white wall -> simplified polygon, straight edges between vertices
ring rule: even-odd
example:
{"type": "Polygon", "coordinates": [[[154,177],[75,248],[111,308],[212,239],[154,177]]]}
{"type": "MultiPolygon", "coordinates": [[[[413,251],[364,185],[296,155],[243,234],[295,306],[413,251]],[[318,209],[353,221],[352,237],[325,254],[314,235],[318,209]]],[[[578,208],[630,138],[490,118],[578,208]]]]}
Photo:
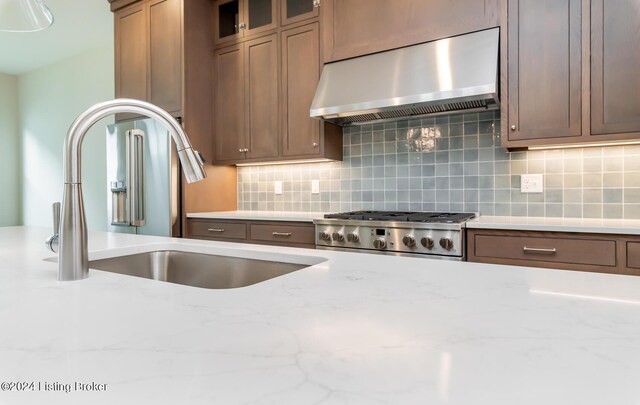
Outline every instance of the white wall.
{"type": "MultiPolygon", "coordinates": [[[[30,226],[51,226],[51,203],[61,200],[63,183],[62,168],[63,143],[70,125],[79,114],[94,103],[114,98],[114,71],[113,46],[105,47],[90,51],[20,76],[18,80],[19,98],[19,107],[18,111],[21,141],[23,224],[30,226]]],[[[110,117],[96,124],[86,136],[82,150],[82,175],[85,206],[89,230],[106,230],[107,196],[105,147],[105,126],[114,120],[110,117]]]]}
{"type": "Polygon", "coordinates": [[[20,201],[20,179],[21,175],[19,165],[19,136],[18,113],[18,76],[0,73],[0,226],[12,226],[21,224],[20,201]]]}

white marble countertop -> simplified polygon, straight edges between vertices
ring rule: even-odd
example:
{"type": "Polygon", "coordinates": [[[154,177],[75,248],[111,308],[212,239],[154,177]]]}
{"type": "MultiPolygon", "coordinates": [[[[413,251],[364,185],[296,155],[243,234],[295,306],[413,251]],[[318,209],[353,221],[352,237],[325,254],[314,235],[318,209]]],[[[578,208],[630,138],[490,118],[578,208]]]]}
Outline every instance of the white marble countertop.
{"type": "Polygon", "coordinates": [[[531,217],[491,216],[481,216],[471,220],[466,223],[466,228],[479,229],[500,229],[509,230],[542,231],[572,232],[593,233],[626,234],[640,235],[640,220],[604,219],[549,218],[531,217]]]}
{"type": "Polygon", "coordinates": [[[202,212],[204,213],[188,213],[187,218],[218,219],[252,220],[254,220],[304,222],[313,222],[314,219],[319,219],[324,217],[324,213],[318,212],[300,212],[286,211],[282,212],[278,211],[241,211],[202,212]]]}
{"type": "Polygon", "coordinates": [[[635,277],[373,255],[103,233],[89,234],[90,259],[162,249],[191,250],[256,258],[299,256],[295,260],[328,261],[245,288],[218,290],[203,289],[92,270],[85,281],[57,282],[57,265],[41,260],[50,256],[42,247],[48,228],[0,228],[0,382],[36,382],[52,384],[94,383],[107,384],[106,392],[0,391],[1,404],[466,404],[509,405],[546,404],[637,404],[640,392],[640,278],[635,277]]]}

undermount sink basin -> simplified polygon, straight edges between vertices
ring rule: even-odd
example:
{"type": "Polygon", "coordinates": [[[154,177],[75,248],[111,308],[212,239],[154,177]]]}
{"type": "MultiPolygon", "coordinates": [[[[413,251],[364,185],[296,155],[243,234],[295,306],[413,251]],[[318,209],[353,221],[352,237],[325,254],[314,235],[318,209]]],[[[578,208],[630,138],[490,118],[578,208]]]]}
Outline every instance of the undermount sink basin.
{"type": "Polygon", "coordinates": [[[244,287],[287,274],[310,266],[310,264],[291,263],[198,253],[169,250],[161,250],[89,261],[89,267],[92,269],[197,287],[213,289],[222,289],[244,287]]]}

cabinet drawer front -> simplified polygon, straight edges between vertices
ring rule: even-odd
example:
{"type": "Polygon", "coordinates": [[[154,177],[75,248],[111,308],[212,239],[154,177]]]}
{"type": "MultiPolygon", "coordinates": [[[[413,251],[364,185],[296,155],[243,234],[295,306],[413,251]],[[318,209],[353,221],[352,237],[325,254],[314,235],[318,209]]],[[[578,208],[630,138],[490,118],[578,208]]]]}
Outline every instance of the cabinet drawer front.
{"type": "Polygon", "coordinates": [[[627,242],[627,256],[626,254],[627,267],[630,268],[640,269],[640,242],[627,242]]]}
{"type": "Polygon", "coordinates": [[[204,222],[196,221],[191,221],[190,229],[192,237],[220,238],[229,239],[246,239],[247,234],[246,229],[246,224],[242,223],[230,223],[216,222],[202,221],[204,222]]]}
{"type": "Polygon", "coordinates": [[[497,235],[482,235],[475,235],[475,255],[478,257],[508,259],[528,261],[538,261],[602,266],[616,266],[616,242],[612,240],[594,240],[562,238],[503,236],[497,235]]]}
{"type": "Polygon", "coordinates": [[[260,224],[250,224],[250,236],[252,240],[261,241],[279,242],[291,244],[315,244],[315,230],[314,226],[294,225],[282,225],[260,224]]]}

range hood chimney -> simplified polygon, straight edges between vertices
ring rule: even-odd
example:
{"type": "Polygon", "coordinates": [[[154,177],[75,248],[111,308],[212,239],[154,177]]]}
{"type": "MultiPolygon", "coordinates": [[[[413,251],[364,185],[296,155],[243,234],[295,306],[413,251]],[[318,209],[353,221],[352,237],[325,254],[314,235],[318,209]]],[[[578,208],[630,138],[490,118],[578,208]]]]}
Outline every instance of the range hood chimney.
{"type": "Polygon", "coordinates": [[[310,111],[311,116],[341,125],[360,124],[377,121],[456,112],[497,109],[499,105],[498,91],[499,29],[494,28],[473,33],[327,64],[324,67],[310,111]]]}

